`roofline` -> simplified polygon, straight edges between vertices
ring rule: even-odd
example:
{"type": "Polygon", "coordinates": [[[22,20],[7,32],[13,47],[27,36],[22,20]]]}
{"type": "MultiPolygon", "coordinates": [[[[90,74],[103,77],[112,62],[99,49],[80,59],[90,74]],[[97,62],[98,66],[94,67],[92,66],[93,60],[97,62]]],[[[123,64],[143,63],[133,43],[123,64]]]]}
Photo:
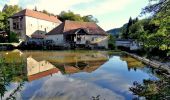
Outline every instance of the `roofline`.
{"type": "MultiPolygon", "coordinates": [[[[14,17],[15,14],[11,16],[8,18],[13,18],[26,16],[38,19],[43,20],[45,20],[51,22],[57,23],[59,22],[50,21],[46,19],[37,18],[32,16],[27,15],[23,14],[25,15],[15,16],[14,17]]],[[[63,22],[58,19],[58,14],[57,16],[51,15],[46,14],[46,15],[56,17],[61,24],[63,22]]],[[[28,9],[24,9],[18,12],[16,13],[18,13],[25,10],[25,11],[28,10],[33,11],[35,10],[28,9]]],[[[37,11],[34,11],[40,13],[45,14],[45,13],[37,11]]]]}
{"type": "MultiPolygon", "coordinates": [[[[60,33],[56,34],[45,34],[45,36],[54,35],[65,35],[65,33],[60,33]]],[[[103,34],[85,34],[88,35],[96,35],[105,36],[109,36],[106,34],[107,35],[103,34]]]]}
{"type": "MultiPolygon", "coordinates": [[[[47,35],[52,35],[65,34],[67,32],[64,32],[65,28],[65,24],[68,22],[72,22],[83,23],[79,21],[77,21],[66,20],[58,26],[46,34],[47,35]],[[62,32],[61,33],[49,34],[50,33],[57,28],[61,26],[60,25],[63,25],[62,30],[62,32]]],[[[93,23],[94,24],[104,32],[100,32],[103,34],[98,33],[90,34],[86,34],[89,35],[97,35],[104,36],[108,36],[109,34],[98,25],[94,22],[82,22],[85,23],[93,23]]],[[[76,28],[79,29],[84,29],[82,28],[76,28]]],[[[70,27],[71,27],[71,26],[70,25],[70,27]]]]}

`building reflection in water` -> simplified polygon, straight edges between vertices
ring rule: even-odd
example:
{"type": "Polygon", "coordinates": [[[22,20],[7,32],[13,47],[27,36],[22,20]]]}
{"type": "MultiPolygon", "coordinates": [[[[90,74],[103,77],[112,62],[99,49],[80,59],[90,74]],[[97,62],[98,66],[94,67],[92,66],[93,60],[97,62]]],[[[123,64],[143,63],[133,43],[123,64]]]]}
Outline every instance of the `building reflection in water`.
{"type": "Polygon", "coordinates": [[[61,72],[63,74],[72,74],[80,72],[85,72],[90,73],[96,70],[97,69],[108,60],[108,56],[107,55],[95,54],[85,55],[87,54],[84,54],[80,55],[75,55],[72,60],[73,61],[68,60],[68,58],[63,56],[57,57],[56,61],[54,61],[54,60],[50,62],[50,59],[49,61],[37,58],[37,59],[30,56],[26,58],[27,66],[27,75],[28,81],[31,81],[39,79],[50,75],[52,76],[53,74],[61,72]],[[102,56],[102,60],[101,58],[102,56]]]}
{"type": "Polygon", "coordinates": [[[90,73],[96,70],[97,69],[109,59],[107,52],[76,52],[68,51],[58,52],[52,51],[48,52],[36,51],[32,52],[30,51],[26,51],[22,52],[18,50],[16,50],[12,51],[0,52],[0,57],[3,58],[3,70],[0,69],[0,71],[3,71],[4,75],[4,77],[0,77],[0,78],[9,79],[7,80],[1,80],[4,84],[0,84],[4,88],[0,87],[0,94],[1,98],[13,98],[16,93],[21,90],[26,80],[27,81],[29,82],[40,79],[44,77],[51,76],[56,73],[68,74],[72,74],[80,72],[85,72],[90,73]],[[10,95],[7,94],[9,94],[7,88],[10,88],[6,84],[10,84],[11,82],[11,84],[16,83],[19,85],[10,89],[12,89],[10,95]]]}
{"type": "Polygon", "coordinates": [[[44,60],[45,61],[38,61],[32,58],[33,57],[28,57],[27,60],[27,72],[28,80],[30,81],[38,79],[46,76],[51,75],[55,73],[58,73],[59,71],[59,69],[57,68],[49,62],[44,60]]]}

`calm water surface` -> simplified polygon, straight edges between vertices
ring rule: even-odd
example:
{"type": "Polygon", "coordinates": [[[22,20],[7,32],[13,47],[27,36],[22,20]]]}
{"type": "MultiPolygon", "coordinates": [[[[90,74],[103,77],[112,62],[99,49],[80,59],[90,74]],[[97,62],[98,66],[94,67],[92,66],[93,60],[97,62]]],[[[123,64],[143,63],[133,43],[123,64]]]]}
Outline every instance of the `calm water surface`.
{"type": "Polygon", "coordinates": [[[0,52],[0,59],[1,57],[0,64],[0,94],[2,99],[10,99],[14,98],[18,100],[40,100],[44,99],[45,100],[49,99],[58,100],[93,100],[94,98],[98,98],[101,100],[130,100],[135,96],[128,90],[133,84],[134,80],[142,83],[144,79],[158,79],[152,72],[152,71],[148,66],[143,64],[135,59],[123,54],[111,54],[111,52],[103,51],[23,51],[15,50],[11,51],[0,52]]]}

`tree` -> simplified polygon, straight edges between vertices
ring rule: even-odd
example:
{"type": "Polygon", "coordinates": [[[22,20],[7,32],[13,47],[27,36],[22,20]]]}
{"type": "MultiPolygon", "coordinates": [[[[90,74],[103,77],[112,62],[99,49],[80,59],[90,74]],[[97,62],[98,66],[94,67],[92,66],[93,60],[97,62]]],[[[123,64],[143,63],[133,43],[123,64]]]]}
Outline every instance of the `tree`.
{"type": "Polygon", "coordinates": [[[0,30],[3,30],[5,28],[4,19],[4,13],[0,11],[0,30]]]}
{"type": "Polygon", "coordinates": [[[62,21],[68,20],[77,21],[82,21],[81,16],[77,14],[74,14],[74,12],[70,11],[67,12],[63,11],[59,14],[59,19],[62,21]]]}
{"type": "Polygon", "coordinates": [[[111,50],[115,49],[115,42],[116,38],[112,35],[110,33],[109,37],[108,46],[111,50]]]}
{"type": "Polygon", "coordinates": [[[56,15],[45,10],[43,10],[42,13],[55,16],[56,15]]]}
{"type": "Polygon", "coordinates": [[[0,22],[1,20],[0,25],[0,29],[3,30],[9,31],[9,27],[8,18],[21,10],[22,8],[17,5],[12,6],[14,5],[5,5],[2,11],[1,13],[0,11],[0,22]]]}
{"type": "Polygon", "coordinates": [[[93,22],[97,23],[99,21],[91,15],[83,16],[83,17],[79,14],[75,14],[74,12],[70,11],[67,12],[63,11],[59,14],[59,19],[62,21],[69,20],[76,21],[89,22],[93,22]]]}
{"type": "Polygon", "coordinates": [[[17,34],[13,32],[10,32],[9,37],[9,42],[19,42],[19,40],[17,34]]]}
{"type": "Polygon", "coordinates": [[[9,17],[22,10],[22,8],[17,5],[5,5],[2,11],[3,12],[5,13],[6,17],[9,17]]]}
{"type": "Polygon", "coordinates": [[[149,0],[149,5],[144,8],[141,13],[141,14],[145,14],[149,13],[153,15],[157,15],[158,13],[163,12],[165,15],[167,11],[168,13],[168,11],[170,7],[170,0],[149,0]]]}
{"type": "Polygon", "coordinates": [[[126,26],[122,31],[122,37],[126,39],[130,38],[129,37],[129,29],[130,27],[133,23],[133,21],[131,17],[130,16],[129,21],[126,26]]]}
{"type": "MultiPolygon", "coordinates": [[[[26,80],[26,76],[23,71],[25,69],[25,65],[24,61],[20,61],[20,62],[13,61],[10,63],[6,61],[8,59],[6,58],[2,58],[1,56],[0,61],[0,94],[1,100],[3,96],[4,98],[5,93],[9,91],[8,90],[7,88],[10,84],[10,83],[15,81],[16,83],[15,79],[20,79],[18,78],[22,79],[19,81],[21,82],[17,81],[18,83],[22,83],[26,80]]],[[[14,91],[11,91],[12,94],[16,93],[17,91],[21,91],[20,90],[18,86],[14,91]]],[[[9,95],[10,97],[14,95],[9,95]]],[[[10,100],[12,99],[7,99],[10,100]]]]}
{"type": "Polygon", "coordinates": [[[86,15],[88,16],[83,16],[82,18],[84,22],[93,22],[98,23],[98,20],[91,15],[86,15]]]}
{"type": "Polygon", "coordinates": [[[144,8],[141,14],[145,14],[148,13],[152,15],[151,18],[152,18],[148,26],[150,27],[150,31],[148,32],[151,33],[147,35],[148,39],[146,40],[148,40],[146,44],[149,48],[158,48],[158,49],[163,51],[170,52],[170,0],[150,0],[150,1],[149,5],[144,8]]]}

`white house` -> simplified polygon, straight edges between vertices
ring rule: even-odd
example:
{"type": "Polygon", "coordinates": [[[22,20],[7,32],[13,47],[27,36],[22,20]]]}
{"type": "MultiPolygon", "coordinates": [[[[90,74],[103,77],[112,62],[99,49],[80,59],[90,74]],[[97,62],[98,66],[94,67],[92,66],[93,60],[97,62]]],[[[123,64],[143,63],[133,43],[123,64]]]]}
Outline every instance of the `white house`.
{"type": "Polygon", "coordinates": [[[25,40],[30,39],[28,38],[37,39],[42,39],[44,38],[46,33],[47,33],[56,27],[60,24],[61,24],[61,21],[56,17],[58,16],[56,16],[45,14],[39,11],[29,10],[30,9],[26,9],[24,10],[23,10],[15,14],[9,18],[10,26],[10,31],[12,31],[18,34],[20,38],[20,39],[25,40]]]}
{"type": "Polygon", "coordinates": [[[54,44],[55,45],[62,45],[60,46],[66,45],[73,46],[90,47],[92,48],[97,47],[108,48],[108,34],[100,27],[95,23],[91,22],[85,22],[71,21],[67,20],[61,24],[57,27],[46,34],[46,41],[48,41],[54,44]]]}
{"type": "Polygon", "coordinates": [[[131,50],[137,50],[141,48],[141,46],[137,41],[128,39],[117,39],[116,42],[116,46],[118,47],[122,47],[129,48],[131,50]]]}
{"type": "Polygon", "coordinates": [[[31,57],[28,57],[27,60],[27,72],[28,80],[31,81],[36,80],[43,77],[57,73],[61,72],[60,71],[59,69],[54,66],[54,65],[49,62],[44,60],[42,61],[38,61],[31,57]]]}

